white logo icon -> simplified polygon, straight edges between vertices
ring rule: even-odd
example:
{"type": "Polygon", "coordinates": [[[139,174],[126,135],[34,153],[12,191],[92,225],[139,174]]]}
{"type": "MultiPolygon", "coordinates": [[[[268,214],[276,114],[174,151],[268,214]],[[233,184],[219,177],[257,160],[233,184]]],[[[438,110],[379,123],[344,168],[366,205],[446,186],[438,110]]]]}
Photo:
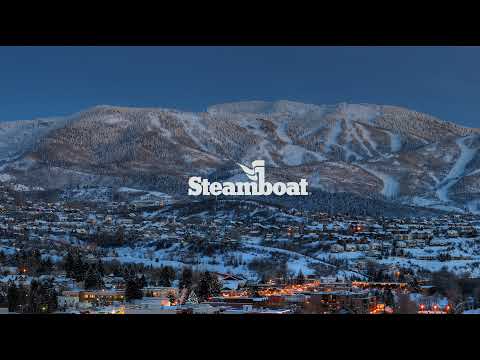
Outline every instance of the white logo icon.
{"type": "Polygon", "coordinates": [[[291,182],[285,183],[281,182],[277,182],[273,184],[265,181],[265,160],[256,160],[251,163],[251,168],[241,164],[238,164],[251,182],[211,182],[207,179],[203,179],[200,177],[190,177],[188,194],[193,196],[206,195],[211,195],[215,196],[222,195],[256,195],[269,195],[273,194],[280,196],[285,194],[290,196],[309,195],[307,189],[308,183],[305,179],[301,179],[300,182],[291,182]]]}
{"type": "Polygon", "coordinates": [[[237,163],[241,168],[249,179],[253,181],[258,181],[260,176],[259,174],[261,173],[264,179],[265,175],[265,164],[264,160],[256,160],[252,162],[252,169],[249,168],[239,163],[237,163]]]}

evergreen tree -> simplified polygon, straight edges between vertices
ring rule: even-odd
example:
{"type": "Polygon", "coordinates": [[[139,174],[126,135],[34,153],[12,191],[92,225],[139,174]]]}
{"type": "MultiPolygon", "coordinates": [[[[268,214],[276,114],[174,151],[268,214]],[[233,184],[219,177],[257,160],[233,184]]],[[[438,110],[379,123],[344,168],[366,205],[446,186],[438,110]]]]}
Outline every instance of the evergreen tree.
{"type": "Polygon", "coordinates": [[[41,264],[42,260],[40,251],[37,249],[35,249],[31,254],[30,258],[28,261],[30,268],[36,272],[41,266],[41,264]]]}
{"type": "Polygon", "coordinates": [[[159,284],[160,282],[160,286],[166,287],[170,287],[172,283],[172,282],[175,278],[175,272],[173,268],[169,266],[166,266],[161,269],[159,284]]]}
{"type": "Polygon", "coordinates": [[[37,305],[39,302],[39,298],[38,289],[39,285],[37,281],[33,279],[27,292],[27,297],[28,301],[25,302],[25,306],[23,307],[23,311],[27,313],[35,313],[37,309],[36,310],[37,305]]]}
{"type": "Polygon", "coordinates": [[[86,265],[83,261],[80,255],[77,255],[74,260],[72,273],[73,271],[73,277],[76,281],[81,282],[79,281],[84,281],[85,277],[86,269],[86,265]]]}
{"type": "Polygon", "coordinates": [[[296,278],[296,283],[300,285],[305,283],[305,278],[301,269],[300,269],[298,274],[296,278]]]}
{"type": "Polygon", "coordinates": [[[269,281],[269,279],[266,274],[262,274],[261,276],[260,283],[265,284],[269,281]]]}
{"type": "Polygon", "coordinates": [[[104,277],[105,275],[105,269],[103,263],[101,259],[99,259],[96,265],[98,273],[99,273],[101,277],[104,277]]]}
{"type": "Polygon", "coordinates": [[[201,301],[205,301],[210,297],[219,295],[221,291],[221,285],[217,277],[213,275],[207,271],[201,275],[197,288],[198,297],[201,301]]]}
{"type": "Polygon", "coordinates": [[[50,313],[54,311],[58,308],[57,295],[58,295],[54,287],[53,283],[53,279],[43,282],[40,284],[41,294],[41,302],[39,307],[40,312],[46,312],[50,313]]]}
{"type": "Polygon", "coordinates": [[[99,289],[103,287],[103,282],[102,278],[100,274],[94,266],[91,266],[87,272],[85,276],[84,285],[85,289],[99,289]]]}
{"type": "Polygon", "coordinates": [[[392,291],[389,289],[387,289],[384,293],[383,298],[384,296],[384,302],[386,306],[393,307],[395,304],[394,297],[392,291]]]}
{"type": "Polygon", "coordinates": [[[186,304],[198,304],[199,302],[198,298],[195,292],[196,291],[191,291],[185,303],[186,304]]]}
{"type": "Polygon", "coordinates": [[[167,296],[171,305],[175,303],[176,299],[175,294],[173,292],[169,292],[167,296]]]}
{"type": "Polygon", "coordinates": [[[143,288],[147,286],[147,282],[144,274],[141,274],[143,275],[139,278],[138,279],[138,284],[139,288],[143,289],[143,288]]]}
{"type": "Polygon", "coordinates": [[[28,300],[25,305],[24,311],[30,313],[36,313],[49,312],[55,309],[49,309],[49,304],[51,304],[53,300],[52,297],[57,297],[53,290],[53,286],[47,283],[42,283],[35,280],[31,282],[30,287],[28,293],[28,300]]]}
{"type": "Polygon", "coordinates": [[[126,281],[125,296],[126,300],[130,302],[131,301],[135,299],[142,299],[143,295],[143,293],[139,286],[137,279],[131,278],[126,281]]]}
{"type": "Polygon", "coordinates": [[[122,246],[125,242],[125,235],[124,230],[122,226],[120,226],[117,230],[114,236],[114,244],[117,246],[122,246]]]}
{"type": "Polygon", "coordinates": [[[16,309],[18,304],[19,299],[19,295],[17,286],[13,282],[9,284],[7,292],[8,310],[10,312],[15,312],[16,309]]]}
{"type": "Polygon", "coordinates": [[[179,284],[179,288],[181,289],[185,288],[189,289],[192,285],[193,277],[193,273],[191,269],[187,267],[183,269],[180,280],[179,284]]]}
{"type": "Polygon", "coordinates": [[[40,264],[40,270],[39,268],[40,273],[45,273],[50,274],[53,269],[53,264],[50,258],[49,257],[45,260],[42,260],[40,264]]]}
{"type": "Polygon", "coordinates": [[[221,293],[222,285],[217,276],[213,275],[212,278],[210,288],[210,296],[219,296],[221,293]]]}
{"type": "Polygon", "coordinates": [[[204,272],[200,277],[199,282],[197,286],[197,290],[198,298],[202,301],[206,300],[210,295],[210,286],[211,276],[209,272],[204,272]]]}
{"type": "Polygon", "coordinates": [[[259,289],[257,285],[255,283],[247,288],[248,295],[251,297],[260,297],[260,295],[258,291],[259,289]]]}

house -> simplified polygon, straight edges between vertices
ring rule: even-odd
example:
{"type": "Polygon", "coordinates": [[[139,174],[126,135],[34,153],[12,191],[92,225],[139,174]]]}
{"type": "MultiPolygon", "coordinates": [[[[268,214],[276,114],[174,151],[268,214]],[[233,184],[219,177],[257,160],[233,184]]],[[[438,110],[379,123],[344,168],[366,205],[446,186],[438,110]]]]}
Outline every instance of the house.
{"type": "Polygon", "coordinates": [[[342,245],[338,244],[332,244],[330,248],[330,251],[336,253],[342,252],[344,251],[344,247],[342,245]]]}
{"type": "Polygon", "coordinates": [[[393,235],[393,239],[399,241],[404,241],[409,240],[410,236],[408,233],[398,233],[393,235]]]}
{"type": "Polygon", "coordinates": [[[79,302],[102,302],[111,303],[115,301],[125,301],[125,290],[92,290],[88,291],[86,290],[84,291],[79,291],[79,302]]]}
{"type": "Polygon", "coordinates": [[[447,232],[447,236],[453,238],[457,237],[459,236],[459,232],[456,230],[448,230],[447,232]]]}
{"type": "Polygon", "coordinates": [[[120,289],[124,288],[125,282],[124,278],[123,277],[115,276],[112,274],[109,275],[104,277],[103,278],[104,285],[106,289],[120,289]]]}
{"type": "Polygon", "coordinates": [[[19,273],[19,271],[18,267],[14,266],[2,266],[4,267],[0,267],[0,273],[10,275],[15,275],[19,273]]]}
{"type": "Polygon", "coordinates": [[[433,239],[433,233],[429,231],[415,231],[411,233],[410,234],[410,239],[413,240],[424,240],[424,241],[433,239]]]}
{"type": "Polygon", "coordinates": [[[219,273],[217,272],[213,274],[216,275],[218,279],[222,284],[223,287],[222,290],[236,290],[240,287],[244,286],[246,283],[246,279],[243,278],[239,276],[229,274],[219,273]]]}
{"type": "Polygon", "coordinates": [[[220,309],[216,307],[212,306],[208,304],[195,304],[193,305],[187,305],[188,307],[192,309],[193,314],[218,314],[220,311],[220,309]]]}
{"type": "Polygon", "coordinates": [[[367,256],[374,258],[380,258],[382,254],[381,253],[380,251],[376,250],[370,250],[367,254],[367,256]]]}
{"type": "Polygon", "coordinates": [[[477,230],[472,226],[464,226],[460,231],[460,235],[464,237],[475,237],[477,234],[477,230]]]}
{"type": "Polygon", "coordinates": [[[88,263],[93,264],[91,263],[95,263],[99,260],[92,254],[87,254],[85,257],[85,262],[88,263]]]}
{"type": "Polygon", "coordinates": [[[166,298],[168,298],[172,295],[176,298],[178,298],[179,294],[179,289],[175,287],[144,287],[142,290],[144,297],[166,298]]]}
{"type": "Polygon", "coordinates": [[[429,254],[421,254],[423,255],[418,255],[416,258],[419,260],[435,260],[437,259],[437,255],[429,254]]]}
{"type": "Polygon", "coordinates": [[[362,224],[358,223],[355,222],[350,224],[347,231],[351,234],[356,233],[358,233],[364,231],[366,227],[362,224]]]}
{"type": "Polygon", "coordinates": [[[313,293],[310,296],[310,302],[320,304],[324,307],[326,312],[334,313],[339,311],[341,308],[348,310],[349,313],[366,314],[370,313],[377,306],[377,300],[375,296],[370,296],[367,291],[355,292],[343,290],[338,291],[333,291],[313,293]]]}
{"type": "Polygon", "coordinates": [[[80,301],[79,295],[79,291],[63,291],[61,295],[57,297],[58,306],[61,308],[63,307],[66,308],[78,307],[78,305],[80,301]]]}
{"type": "Polygon", "coordinates": [[[407,243],[404,241],[397,241],[396,243],[396,247],[399,248],[405,248],[407,247],[407,243]]]}
{"type": "Polygon", "coordinates": [[[370,245],[368,244],[358,244],[357,246],[358,250],[363,251],[368,251],[370,249],[370,245]]]}
{"type": "Polygon", "coordinates": [[[430,242],[430,246],[446,246],[450,245],[451,241],[450,241],[446,239],[438,238],[436,239],[435,239],[430,242]]]}
{"type": "Polygon", "coordinates": [[[171,306],[169,301],[167,299],[157,298],[146,298],[139,300],[135,300],[132,304],[128,304],[128,303],[124,305],[124,313],[127,314],[175,314],[178,312],[178,308],[175,306],[171,306]]]}
{"type": "Polygon", "coordinates": [[[345,246],[345,250],[348,251],[353,252],[357,250],[357,246],[354,244],[346,244],[345,246]]]}
{"type": "Polygon", "coordinates": [[[86,235],[88,234],[87,230],[82,228],[77,228],[79,229],[75,229],[74,232],[79,235],[86,235]]]}

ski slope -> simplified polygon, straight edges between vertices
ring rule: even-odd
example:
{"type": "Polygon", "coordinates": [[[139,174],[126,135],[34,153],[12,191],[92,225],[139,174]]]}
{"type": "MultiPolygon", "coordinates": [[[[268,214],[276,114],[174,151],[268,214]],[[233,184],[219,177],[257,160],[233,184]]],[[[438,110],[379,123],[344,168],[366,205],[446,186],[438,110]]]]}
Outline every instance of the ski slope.
{"type": "Polygon", "coordinates": [[[459,147],[461,152],[456,162],[447,175],[442,181],[439,187],[436,192],[437,197],[443,202],[449,202],[450,200],[448,193],[449,189],[457,183],[465,172],[467,165],[472,161],[475,156],[477,152],[478,148],[470,148],[466,143],[467,140],[471,138],[470,136],[457,139],[456,143],[459,147]]]}

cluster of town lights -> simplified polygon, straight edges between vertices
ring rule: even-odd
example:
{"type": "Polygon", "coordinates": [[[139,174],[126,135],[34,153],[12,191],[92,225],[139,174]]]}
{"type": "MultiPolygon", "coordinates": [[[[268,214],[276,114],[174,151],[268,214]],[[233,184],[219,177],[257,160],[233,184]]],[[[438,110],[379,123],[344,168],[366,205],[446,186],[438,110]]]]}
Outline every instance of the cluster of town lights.
{"type": "Polygon", "coordinates": [[[431,308],[431,310],[428,310],[426,305],[424,304],[420,304],[419,307],[419,313],[435,313],[442,314],[449,313],[451,309],[450,305],[447,304],[443,310],[441,308],[438,304],[434,304],[431,308]]]}

